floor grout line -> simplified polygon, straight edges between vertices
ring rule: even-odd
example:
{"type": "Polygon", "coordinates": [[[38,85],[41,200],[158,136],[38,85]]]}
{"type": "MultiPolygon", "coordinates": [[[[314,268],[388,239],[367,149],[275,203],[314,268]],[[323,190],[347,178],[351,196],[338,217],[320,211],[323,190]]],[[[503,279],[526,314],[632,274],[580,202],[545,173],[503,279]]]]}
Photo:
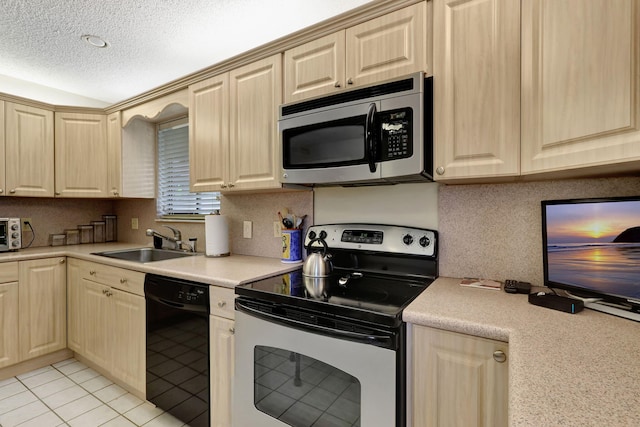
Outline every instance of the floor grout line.
{"type": "Polygon", "coordinates": [[[189,427],[182,423],[166,412],[162,411],[156,414],[150,414],[151,418],[146,420],[141,424],[135,423],[133,412],[148,403],[138,398],[124,389],[124,393],[120,394],[106,402],[95,394],[114,385],[119,386],[98,373],[98,374],[79,383],[69,376],[91,368],[74,359],[67,360],[42,368],[12,378],[14,381],[3,380],[0,390],[17,382],[26,389],[0,399],[0,409],[2,409],[2,402],[19,394],[27,392],[36,399],[11,408],[0,415],[0,427],[20,427],[24,425],[33,425],[34,420],[51,414],[61,420],[61,424],[47,424],[41,427],[64,427],[73,425],[73,421],[86,414],[99,408],[106,408],[109,415],[113,412],[117,415],[103,421],[97,421],[96,427],[112,422],[120,417],[137,427],[153,424],[159,426],[178,426],[189,427]],[[39,402],[46,408],[47,412],[37,414],[27,419],[22,418],[16,423],[6,421],[7,415],[35,402],[39,402]],[[99,405],[89,408],[77,408],[82,411],[74,415],[67,420],[60,413],[60,408],[66,407],[90,396],[97,401],[99,405]],[[84,394],[54,408],[44,400],[66,392],[75,387],[79,387],[84,394]],[[73,385],[56,391],[41,398],[33,390],[64,378],[68,379],[73,385]],[[109,404],[126,396],[130,396],[139,402],[133,401],[133,406],[127,406],[122,412],[109,404]],[[34,382],[27,380],[45,374],[57,376],[49,372],[55,372],[63,376],[54,378],[34,386],[29,386],[34,382]],[[106,383],[99,388],[91,392],[82,385],[102,377],[106,383]],[[64,369],[59,369],[73,363],[81,364],[82,368],[66,373],[64,369]],[[164,416],[169,419],[164,422],[164,416]],[[163,421],[158,421],[161,416],[163,421]]]}

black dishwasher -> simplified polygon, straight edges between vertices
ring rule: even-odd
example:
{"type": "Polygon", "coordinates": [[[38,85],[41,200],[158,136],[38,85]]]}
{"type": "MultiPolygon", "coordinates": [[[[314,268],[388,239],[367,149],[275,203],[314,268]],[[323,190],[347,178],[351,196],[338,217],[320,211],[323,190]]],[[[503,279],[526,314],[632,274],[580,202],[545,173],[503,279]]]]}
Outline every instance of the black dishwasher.
{"type": "Polygon", "coordinates": [[[209,357],[209,286],[201,283],[151,274],[145,275],[146,320],[146,390],[147,400],[192,427],[210,426],[209,357]]]}

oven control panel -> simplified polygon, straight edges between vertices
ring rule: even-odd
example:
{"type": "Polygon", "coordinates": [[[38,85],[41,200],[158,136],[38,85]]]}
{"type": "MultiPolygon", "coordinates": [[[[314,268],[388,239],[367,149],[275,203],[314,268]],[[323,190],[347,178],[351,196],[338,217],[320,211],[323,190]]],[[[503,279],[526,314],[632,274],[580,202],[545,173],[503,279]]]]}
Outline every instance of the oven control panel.
{"type": "Polygon", "coordinates": [[[305,237],[304,247],[323,248],[322,243],[318,239],[324,240],[329,248],[373,251],[413,255],[420,255],[433,257],[437,256],[437,231],[418,228],[387,225],[365,224],[329,224],[327,225],[316,225],[310,226],[305,237]]]}

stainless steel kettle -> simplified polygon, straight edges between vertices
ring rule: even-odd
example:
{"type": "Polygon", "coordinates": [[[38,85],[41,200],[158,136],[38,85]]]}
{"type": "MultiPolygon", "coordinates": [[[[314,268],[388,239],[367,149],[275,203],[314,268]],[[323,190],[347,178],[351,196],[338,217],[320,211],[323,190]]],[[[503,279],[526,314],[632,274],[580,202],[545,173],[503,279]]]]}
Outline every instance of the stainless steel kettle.
{"type": "Polygon", "coordinates": [[[304,285],[308,295],[314,298],[326,298],[329,285],[329,277],[333,270],[333,266],[331,262],[331,254],[327,253],[328,247],[325,241],[321,238],[317,238],[310,241],[308,248],[315,242],[318,241],[323,245],[322,251],[315,251],[308,256],[304,263],[302,272],[304,285]]]}
{"type": "Polygon", "coordinates": [[[317,238],[310,241],[308,247],[311,248],[314,242],[320,242],[323,246],[322,251],[315,251],[308,256],[303,265],[302,272],[303,276],[316,278],[327,277],[333,272],[333,266],[331,262],[331,254],[327,254],[328,247],[323,238],[317,238]]]}

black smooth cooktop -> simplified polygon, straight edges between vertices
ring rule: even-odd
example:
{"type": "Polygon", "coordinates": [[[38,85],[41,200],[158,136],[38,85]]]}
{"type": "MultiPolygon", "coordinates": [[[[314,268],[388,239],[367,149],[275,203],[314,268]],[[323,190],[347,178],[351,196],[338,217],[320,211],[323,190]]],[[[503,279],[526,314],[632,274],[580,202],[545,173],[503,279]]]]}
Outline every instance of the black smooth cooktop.
{"type": "Polygon", "coordinates": [[[396,326],[401,323],[402,310],[425,289],[433,281],[429,279],[413,279],[363,272],[361,277],[350,272],[335,272],[322,284],[325,292],[320,294],[318,285],[314,287],[314,279],[304,278],[299,270],[290,273],[242,285],[236,286],[236,294],[265,302],[296,307],[338,317],[369,322],[379,325],[396,326]],[[345,284],[340,284],[339,279],[349,277],[345,284]]]}

